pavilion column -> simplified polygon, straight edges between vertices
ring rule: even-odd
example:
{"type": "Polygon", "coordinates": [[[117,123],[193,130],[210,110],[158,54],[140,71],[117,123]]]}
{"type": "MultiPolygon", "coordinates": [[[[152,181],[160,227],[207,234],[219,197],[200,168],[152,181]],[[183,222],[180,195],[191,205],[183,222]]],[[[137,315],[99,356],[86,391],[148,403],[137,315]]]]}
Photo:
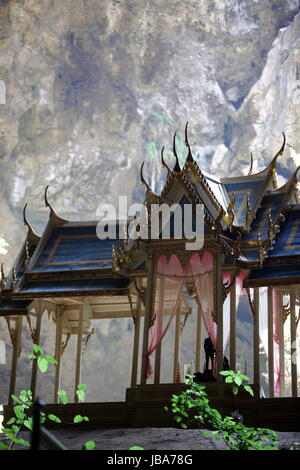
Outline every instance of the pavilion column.
{"type": "Polygon", "coordinates": [[[283,296],[282,291],[279,291],[279,346],[279,356],[280,378],[280,396],[285,396],[285,362],[284,341],[284,329],[283,306],[283,296]]]}
{"type": "Polygon", "coordinates": [[[83,325],[83,311],[84,305],[82,305],[79,310],[78,329],[77,343],[76,364],[75,378],[74,399],[74,403],[78,403],[77,388],[81,381],[81,377],[82,357],[82,347],[83,325]]]}
{"type": "Polygon", "coordinates": [[[236,370],[236,281],[234,280],[230,293],[230,360],[229,362],[231,371],[232,370],[236,370]]]}
{"type": "MultiPolygon", "coordinates": [[[[156,348],[155,353],[155,360],[154,379],[154,383],[159,385],[160,381],[161,359],[161,357],[162,341],[160,341],[156,348]]],[[[164,292],[165,281],[164,277],[160,277],[160,283],[159,288],[160,292],[164,292]]],[[[163,330],[163,318],[164,320],[163,311],[163,305],[159,305],[159,310],[161,310],[162,318],[162,323],[161,327],[163,330]]]]}
{"type": "Polygon", "coordinates": [[[291,350],[291,385],[292,397],[297,397],[297,358],[296,335],[296,318],[295,311],[296,301],[295,290],[293,287],[290,292],[290,328],[291,350]]]}
{"type": "Polygon", "coordinates": [[[268,369],[269,391],[269,398],[274,398],[274,334],[273,307],[273,303],[272,288],[268,286],[268,369]]]}
{"type": "Polygon", "coordinates": [[[252,312],[253,316],[253,352],[254,372],[253,377],[254,381],[254,385],[258,386],[258,392],[260,396],[260,340],[259,327],[260,329],[259,320],[259,311],[260,307],[259,302],[259,289],[257,286],[254,290],[254,311],[252,312]]]}
{"type": "Polygon", "coordinates": [[[180,360],[180,352],[181,332],[181,326],[180,315],[181,317],[180,310],[181,302],[179,302],[179,303],[176,314],[175,333],[174,348],[174,352],[173,373],[173,383],[176,383],[178,369],[178,365],[180,360]]]}
{"type": "Polygon", "coordinates": [[[15,320],[15,330],[10,330],[13,349],[12,352],[12,357],[11,370],[9,390],[8,404],[12,404],[13,401],[11,397],[12,394],[15,394],[16,384],[17,367],[18,359],[20,355],[21,351],[22,323],[23,319],[21,315],[15,320]]]}
{"type": "Polygon", "coordinates": [[[137,383],[138,360],[139,350],[140,327],[141,319],[141,307],[142,301],[141,297],[138,293],[137,298],[135,314],[134,323],[134,335],[133,354],[132,367],[131,382],[131,386],[132,388],[136,387],[137,383]]]}
{"type": "Polygon", "coordinates": [[[195,366],[196,368],[196,372],[201,372],[202,357],[201,353],[202,333],[202,315],[201,308],[199,303],[197,303],[197,318],[196,339],[196,362],[195,366]]]}
{"type": "Polygon", "coordinates": [[[146,376],[147,361],[148,355],[147,356],[148,348],[149,330],[151,323],[152,315],[154,307],[154,295],[155,281],[154,264],[154,260],[153,253],[148,253],[148,262],[147,279],[147,283],[145,303],[144,325],[143,340],[142,356],[141,379],[141,385],[145,385],[147,381],[146,376]]]}
{"type": "Polygon", "coordinates": [[[55,378],[54,389],[53,402],[58,404],[59,400],[57,393],[60,387],[61,364],[62,342],[62,324],[63,306],[59,304],[56,308],[56,328],[55,351],[55,358],[58,363],[55,367],[55,378]]]}
{"type": "Polygon", "coordinates": [[[222,264],[222,252],[219,248],[216,253],[215,262],[215,296],[216,294],[215,303],[216,309],[217,331],[217,339],[216,356],[217,376],[216,378],[218,382],[223,382],[223,377],[218,373],[223,370],[223,287],[222,264]]]}
{"type": "MultiPolygon", "coordinates": [[[[34,344],[40,345],[40,340],[41,324],[43,312],[41,302],[40,300],[38,310],[36,316],[36,322],[32,337],[33,343],[34,344]]],[[[31,389],[33,400],[34,400],[36,392],[37,370],[37,360],[34,360],[32,363],[31,385],[31,389]]]]}

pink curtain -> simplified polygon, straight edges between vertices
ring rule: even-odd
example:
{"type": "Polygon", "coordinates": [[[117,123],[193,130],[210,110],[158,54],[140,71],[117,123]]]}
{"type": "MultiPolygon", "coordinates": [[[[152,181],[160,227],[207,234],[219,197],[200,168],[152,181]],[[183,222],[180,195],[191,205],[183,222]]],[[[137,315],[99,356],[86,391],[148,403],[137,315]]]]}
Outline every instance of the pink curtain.
{"type": "MultiPolygon", "coordinates": [[[[169,260],[163,255],[158,259],[157,274],[158,283],[157,288],[158,296],[155,303],[155,321],[153,325],[149,330],[148,350],[146,356],[146,379],[152,376],[153,370],[150,357],[162,340],[167,332],[173,317],[180,305],[181,295],[182,289],[187,279],[192,277],[195,285],[197,295],[205,325],[208,333],[215,348],[217,344],[217,325],[213,319],[213,310],[214,306],[213,291],[213,255],[209,252],[205,252],[202,256],[197,253],[193,254],[184,268],[176,255],[172,255],[169,260]],[[166,284],[166,283],[172,281],[172,293],[171,306],[168,320],[166,326],[163,328],[164,305],[166,284]]],[[[223,349],[224,351],[228,341],[230,328],[230,299],[228,295],[223,309],[224,317],[224,330],[223,349]]],[[[238,305],[239,300],[242,290],[243,282],[249,271],[242,271],[236,278],[236,304],[238,305]]],[[[223,282],[230,280],[230,273],[226,272],[223,277],[223,282]]]]}
{"type": "Polygon", "coordinates": [[[153,370],[150,357],[164,337],[168,329],[172,319],[180,305],[182,289],[188,277],[193,277],[206,326],[214,344],[216,343],[216,324],[212,321],[213,299],[213,258],[210,252],[205,252],[201,257],[197,253],[191,256],[189,262],[183,268],[176,255],[172,255],[169,260],[163,255],[159,257],[157,270],[158,280],[158,301],[155,307],[155,321],[153,325],[149,330],[149,334],[148,349],[146,357],[146,378],[151,378],[153,370]],[[171,303],[169,318],[165,327],[163,327],[164,304],[166,283],[172,280],[172,289],[173,293],[171,303]]]}
{"type": "Polygon", "coordinates": [[[168,329],[174,315],[179,307],[182,288],[186,279],[189,268],[189,263],[184,269],[176,255],[171,255],[169,262],[166,257],[163,255],[159,257],[157,269],[158,283],[158,303],[155,307],[155,321],[153,325],[149,330],[149,334],[148,349],[146,357],[146,378],[150,378],[153,373],[152,363],[151,362],[150,357],[164,337],[168,329]],[[167,279],[172,280],[173,294],[173,303],[167,324],[163,327],[164,304],[165,292],[165,285],[167,279]]]}

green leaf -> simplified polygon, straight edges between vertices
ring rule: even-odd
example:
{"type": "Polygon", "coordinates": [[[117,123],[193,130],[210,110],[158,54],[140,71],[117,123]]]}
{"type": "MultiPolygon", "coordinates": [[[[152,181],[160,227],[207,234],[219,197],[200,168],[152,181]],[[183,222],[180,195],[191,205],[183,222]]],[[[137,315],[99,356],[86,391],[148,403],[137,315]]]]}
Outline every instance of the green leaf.
{"type": "Polygon", "coordinates": [[[232,390],[234,395],[237,395],[238,393],[238,387],[235,386],[235,388],[234,386],[232,390]]]}
{"type": "Polygon", "coordinates": [[[51,356],[47,355],[44,356],[47,361],[53,364],[58,364],[57,360],[51,356]]]}
{"type": "Polygon", "coordinates": [[[0,450],[9,450],[9,445],[8,443],[4,441],[0,441],[0,450]]]}
{"type": "Polygon", "coordinates": [[[86,416],[83,417],[84,421],[88,422],[89,420],[90,419],[86,416]]]}
{"type": "Polygon", "coordinates": [[[254,393],[253,390],[250,385],[244,385],[244,389],[252,396],[254,397],[254,393]]]}
{"type": "Polygon", "coordinates": [[[36,354],[41,355],[43,354],[43,350],[39,345],[35,344],[33,344],[33,349],[36,354]]]}
{"type": "Polygon", "coordinates": [[[91,441],[88,441],[84,444],[85,450],[92,450],[94,449],[96,444],[94,443],[96,442],[89,440],[91,441]]]}
{"type": "Polygon", "coordinates": [[[34,354],[29,354],[28,357],[28,359],[32,360],[37,358],[36,357],[34,354]]]}
{"type": "Polygon", "coordinates": [[[80,415],[76,415],[73,420],[74,423],[78,423],[83,421],[85,419],[80,415]]]}
{"type": "Polygon", "coordinates": [[[164,410],[166,411],[170,411],[169,410],[167,406],[164,406],[164,410]]]}
{"type": "Polygon", "coordinates": [[[80,401],[84,401],[85,397],[85,392],[82,390],[77,390],[76,393],[79,400],[80,401]]]}
{"type": "Polygon", "coordinates": [[[52,421],[57,423],[61,423],[61,419],[55,415],[53,414],[48,414],[48,418],[52,421]]]}
{"type": "Polygon", "coordinates": [[[12,418],[5,424],[10,425],[14,423],[15,423],[16,419],[17,418],[12,417],[14,418],[12,418]]]}
{"type": "Polygon", "coordinates": [[[28,429],[32,430],[33,422],[32,423],[32,418],[28,418],[30,419],[26,419],[24,422],[24,424],[28,429]]]}
{"type": "Polygon", "coordinates": [[[234,381],[239,387],[242,383],[242,379],[238,376],[237,375],[234,379],[234,381]]]}
{"type": "Polygon", "coordinates": [[[133,446],[128,449],[130,450],[144,450],[144,448],[137,446],[133,446]]]}
{"type": "Polygon", "coordinates": [[[79,391],[85,391],[87,389],[87,385],[85,384],[78,384],[77,389],[79,391]]]}
{"type": "Polygon", "coordinates": [[[223,376],[228,376],[232,375],[232,371],[220,371],[219,374],[223,376]]]}
{"type": "Polygon", "coordinates": [[[233,377],[231,376],[227,376],[225,380],[225,383],[232,383],[233,381],[233,377]]]}
{"type": "Polygon", "coordinates": [[[47,371],[48,367],[48,361],[43,357],[39,357],[38,360],[38,364],[39,370],[43,373],[47,371]]]}
{"type": "Polygon", "coordinates": [[[21,419],[22,421],[25,417],[25,414],[23,412],[23,407],[19,405],[15,406],[14,407],[14,412],[17,418],[21,419]]]}
{"type": "Polygon", "coordinates": [[[67,395],[65,390],[59,390],[57,393],[57,394],[59,398],[62,403],[63,404],[67,404],[68,402],[68,400],[67,395]]]}

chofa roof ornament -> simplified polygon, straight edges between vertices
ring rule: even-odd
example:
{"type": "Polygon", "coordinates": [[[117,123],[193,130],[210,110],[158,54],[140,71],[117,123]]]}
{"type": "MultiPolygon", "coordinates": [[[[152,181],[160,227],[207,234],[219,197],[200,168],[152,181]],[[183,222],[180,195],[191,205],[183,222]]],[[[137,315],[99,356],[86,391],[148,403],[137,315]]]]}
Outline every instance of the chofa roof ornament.
{"type": "Polygon", "coordinates": [[[194,163],[194,159],[192,154],[190,145],[189,143],[187,129],[188,131],[188,123],[187,121],[185,128],[185,145],[187,146],[188,150],[188,154],[186,159],[186,163],[194,163]]]}
{"type": "Polygon", "coordinates": [[[173,172],[175,173],[179,173],[181,172],[180,163],[179,165],[179,160],[176,149],[176,131],[175,131],[173,139],[173,154],[176,160],[175,167],[174,165],[173,172]]]}
{"type": "Polygon", "coordinates": [[[164,158],[164,152],[165,146],[163,146],[161,152],[161,160],[162,166],[168,170],[168,178],[173,172],[173,171],[166,162],[164,158]]]}
{"type": "Polygon", "coordinates": [[[62,224],[68,222],[64,219],[58,216],[57,214],[49,202],[47,194],[48,192],[49,185],[47,185],[45,191],[44,195],[45,205],[47,207],[50,209],[50,220],[51,218],[53,222],[60,224],[62,224]]]}

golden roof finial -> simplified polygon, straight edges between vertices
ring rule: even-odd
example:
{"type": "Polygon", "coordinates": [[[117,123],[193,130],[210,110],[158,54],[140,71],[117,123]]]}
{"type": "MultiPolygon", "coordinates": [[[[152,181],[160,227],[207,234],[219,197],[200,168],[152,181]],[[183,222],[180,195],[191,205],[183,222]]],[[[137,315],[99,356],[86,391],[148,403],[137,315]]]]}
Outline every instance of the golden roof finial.
{"type": "Polygon", "coordinates": [[[251,151],[250,156],[250,167],[248,172],[248,176],[251,176],[252,175],[253,165],[253,155],[251,151]]]}
{"type": "Polygon", "coordinates": [[[190,145],[188,139],[188,135],[187,131],[188,127],[188,123],[187,121],[185,128],[185,144],[188,148],[188,154],[186,160],[186,162],[193,163],[194,161],[193,155],[192,154],[190,145]]]}
{"type": "Polygon", "coordinates": [[[173,170],[174,173],[180,173],[181,169],[180,167],[179,160],[176,149],[176,131],[175,131],[173,139],[173,152],[175,159],[176,157],[176,162],[174,167],[173,170]]]}
{"type": "Polygon", "coordinates": [[[273,158],[270,164],[270,167],[273,171],[274,173],[276,170],[276,166],[277,158],[283,154],[286,142],[286,138],[284,132],[283,133],[283,142],[281,147],[274,157],[273,158]]]}
{"type": "Polygon", "coordinates": [[[164,158],[164,152],[165,146],[163,146],[161,150],[161,160],[162,166],[168,170],[168,176],[170,176],[173,172],[173,171],[166,162],[164,158]]]}

